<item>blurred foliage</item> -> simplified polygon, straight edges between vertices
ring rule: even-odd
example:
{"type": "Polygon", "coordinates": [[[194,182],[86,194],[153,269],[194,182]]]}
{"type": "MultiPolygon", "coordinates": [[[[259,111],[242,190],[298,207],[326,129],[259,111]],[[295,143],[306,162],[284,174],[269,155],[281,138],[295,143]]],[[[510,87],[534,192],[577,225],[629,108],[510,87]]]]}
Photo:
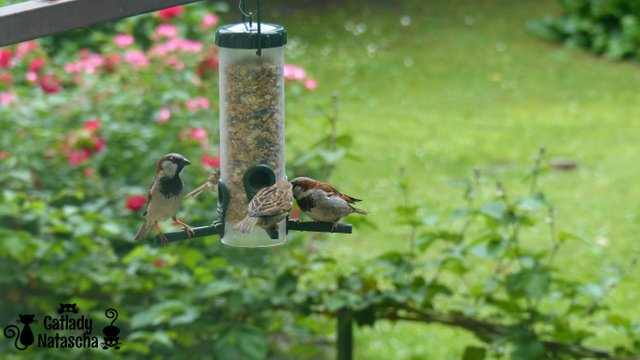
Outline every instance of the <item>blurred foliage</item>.
{"type": "MultiPolygon", "coordinates": [[[[19,313],[53,314],[58,303],[75,303],[102,328],[106,308],[118,309],[122,346],[118,355],[129,358],[148,357],[234,359],[311,359],[331,357],[333,321],[340,314],[351,313],[358,326],[374,326],[380,319],[440,324],[469,330],[485,345],[466,348],[463,359],[482,359],[491,356],[515,359],[568,358],[620,358],[640,353],[639,325],[608,309],[605,300],[630,267],[614,265],[602,270],[602,278],[592,282],[572,278],[555,257],[566,242],[580,243],[579,236],[558,229],[553,207],[537,184],[545,170],[541,153],[527,179],[528,192],[513,195],[503,184],[493,184],[479,174],[461,182],[464,204],[448,217],[428,213],[411,194],[413,186],[400,171],[398,205],[389,212],[398,227],[411,228],[406,248],[398,237],[398,250],[369,259],[350,262],[328,256],[303,245],[304,236],[291,234],[287,246],[271,249],[238,249],[221,246],[215,237],[159,248],[150,242],[134,243],[133,235],[142,221],[140,209],[127,200],[145,194],[155,167],[153,160],[170,151],[178,151],[196,162],[184,172],[191,185],[206,180],[210,170],[208,158],[217,156],[214,140],[218,138],[216,100],[207,97],[217,89],[216,56],[202,19],[217,9],[206,4],[190,7],[176,19],[159,22],[156,14],[134,20],[151,24],[142,39],[136,35],[132,44],[125,28],[103,35],[105,40],[92,50],[77,50],[77,42],[61,40],[58,53],[31,42],[6,49],[9,60],[0,70],[0,178],[0,302],[0,318],[9,325],[19,313]],[[611,328],[623,335],[622,341],[601,350],[586,345],[611,328]]],[[[357,158],[351,149],[354,137],[338,130],[338,103],[336,98],[319,113],[326,121],[328,131],[308,140],[314,145],[291,156],[288,172],[328,179],[337,163],[346,157],[357,158]]],[[[193,225],[210,223],[216,197],[207,194],[186,203],[180,213],[193,225]]],[[[110,356],[111,352],[88,350],[72,351],[29,349],[29,355],[36,358],[78,358],[110,356]]],[[[287,99],[310,95],[303,79],[289,80],[287,99]]],[[[6,338],[0,344],[1,354],[18,354],[6,338]]]]}
{"type": "Polygon", "coordinates": [[[640,2],[633,0],[557,0],[562,9],[562,15],[555,17],[548,16],[536,21],[532,21],[527,25],[530,31],[548,40],[562,42],[566,45],[572,47],[584,48],[612,59],[627,59],[640,60],[640,2]]]}

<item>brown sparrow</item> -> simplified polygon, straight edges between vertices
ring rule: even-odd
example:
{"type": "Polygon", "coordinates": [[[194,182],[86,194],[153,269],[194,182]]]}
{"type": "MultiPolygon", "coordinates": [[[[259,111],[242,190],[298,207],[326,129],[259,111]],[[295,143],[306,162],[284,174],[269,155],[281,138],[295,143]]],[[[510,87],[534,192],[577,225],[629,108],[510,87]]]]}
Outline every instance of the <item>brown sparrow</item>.
{"type": "Polygon", "coordinates": [[[204,183],[186,195],[185,197],[189,198],[193,198],[195,197],[204,191],[208,189],[217,195],[218,190],[217,189],[217,183],[220,178],[220,169],[214,169],[214,170],[205,183],[204,183]]]}
{"type": "Polygon", "coordinates": [[[233,230],[238,230],[244,233],[249,233],[255,225],[260,226],[267,230],[276,229],[279,222],[286,219],[293,206],[292,184],[283,180],[268,187],[263,188],[257,192],[248,205],[247,215],[244,219],[234,226],[233,230]]]}
{"type": "Polygon", "coordinates": [[[329,184],[317,181],[307,177],[298,177],[291,181],[294,196],[300,209],[313,220],[317,222],[325,222],[332,223],[332,230],[335,230],[341,218],[352,213],[356,213],[366,215],[367,211],[357,208],[351,205],[362,200],[341,193],[335,188],[329,184]]]}
{"type": "Polygon", "coordinates": [[[179,175],[183,168],[192,163],[181,155],[176,153],[171,153],[164,156],[157,162],[156,175],[150,188],[147,198],[147,207],[144,215],[146,220],[139,230],[136,235],[135,240],[140,240],[146,237],[153,226],[158,230],[162,244],[166,244],[167,240],[160,230],[158,222],[171,218],[176,222],[181,225],[190,237],[193,235],[193,230],[185,223],[176,218],[176,214],[181,205],[184,192],[184,184],[179,175]]]}

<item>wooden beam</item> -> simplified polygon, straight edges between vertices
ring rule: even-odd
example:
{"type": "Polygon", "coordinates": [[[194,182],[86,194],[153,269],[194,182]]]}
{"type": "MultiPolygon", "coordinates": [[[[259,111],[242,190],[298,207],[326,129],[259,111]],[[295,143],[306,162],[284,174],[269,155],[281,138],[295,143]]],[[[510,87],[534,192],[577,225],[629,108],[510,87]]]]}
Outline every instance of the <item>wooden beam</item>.
{"type": "Polygon", "coordinates": [[[24,41],[55,34],[70,30],[155,11],[170,7],[196,2],[201,0],[33,0],[6,6],[0,8],[0,47],[24,41]]]}

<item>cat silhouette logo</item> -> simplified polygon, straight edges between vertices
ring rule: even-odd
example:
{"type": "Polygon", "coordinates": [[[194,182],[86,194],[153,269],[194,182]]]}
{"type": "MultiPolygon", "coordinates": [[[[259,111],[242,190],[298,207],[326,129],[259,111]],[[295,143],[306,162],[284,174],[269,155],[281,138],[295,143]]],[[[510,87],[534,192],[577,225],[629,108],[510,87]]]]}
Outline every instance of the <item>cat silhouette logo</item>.
{"type": "Polygon", "coordinates": [[[16,338],[14,342],[14,346],[19,350],[25,350],[34,343],[35,338],[32,330],[29,324],[37,324],[37,321],[35,319],[35,314],[19,314],[19,317],[16,323],[21,323],[24,325],[22,329],[15,325],[10,325],[4,328],[4,336],[10,339],[16,336],[16,338]]]}
{"type": "Polygon", "coordinates": [[[119,337],[120,329],[116,326],[113,325],[116,320],[118,316],[118,311],[112,308],[110,308],[105,311],[105,315],[108,319],[112,319],[111,324],[103,328],[104,340],[101,347],[105,350],[111,348],[115,350],[119,350],[122,343],[119,341],[119,337]]]}
{"type": "Polygon", "coordinates": [[[72,304],[64,304],[60,303],[58,309],[57,307],[57,312],[60,314],[71,312],[71,313],[78,314],[80,309],[76,306],[78,305],[74,303],[72,304]]]}

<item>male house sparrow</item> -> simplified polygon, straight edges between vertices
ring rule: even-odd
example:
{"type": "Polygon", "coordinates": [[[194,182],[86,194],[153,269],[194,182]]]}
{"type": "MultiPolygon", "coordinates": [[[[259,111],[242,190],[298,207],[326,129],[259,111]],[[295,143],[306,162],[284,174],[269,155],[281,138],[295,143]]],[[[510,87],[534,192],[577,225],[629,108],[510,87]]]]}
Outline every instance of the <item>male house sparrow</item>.
{"type": "Polygon", "coordinates": [[[292,208],[293,204],[292,186],[289,182],[282,180],[268,187],[263,188],[257,192],[248,205],[247,215],[244,219],[234,226],[234,230],[239,230],[244,233],[249,233],[255,225],[261,226],[266,230],[276,229],[278,223],[286,218],[292,208]]]}
{"type": "Polygon", "coordinates": [[[208,189],[213,192],[217,194],[218,190],[217,189],[217,183],[220,178],[220,169],[214,169],[214,170],[205,183],[204,183],[186,195],[185,197],[189,198],[193,198],[195,197],[204,191],[208,189]]]}
{"type": "Polygon", "coordinates": [[[190,161],[185,158],[181,155],[176,153],[171,153],[164,156],[157,162],[156,175],[150,188],[147,198],[147,207],[144,215],[145,221],[139,230],[136,235],[135,240],[140,240],[146,237],[153,226],[159,231],[162,244],[166,244],[167,240],[160,230],[158,222],[171,218],[176,222],[182,226],[189,236],[193,236],[193,230],[185,223],[176,218],[176,214],[181,205],[184,192],[184,184],[179,175],[184,167],[190,164],[190,161]]]}
{"type": "Polygon", "coordinates": [[[357,208],[351,205],[362,200],[341,193],[335,188],[329,184],[317,181],[307,177],[298,177],[291,181],[294,196],[300,209],[313,220],[317,222],[325,222],[332,223],[332,230],[335,230],[341,218],[352,213],[356,213],[366,215],[367,211],[357,208]]]}

